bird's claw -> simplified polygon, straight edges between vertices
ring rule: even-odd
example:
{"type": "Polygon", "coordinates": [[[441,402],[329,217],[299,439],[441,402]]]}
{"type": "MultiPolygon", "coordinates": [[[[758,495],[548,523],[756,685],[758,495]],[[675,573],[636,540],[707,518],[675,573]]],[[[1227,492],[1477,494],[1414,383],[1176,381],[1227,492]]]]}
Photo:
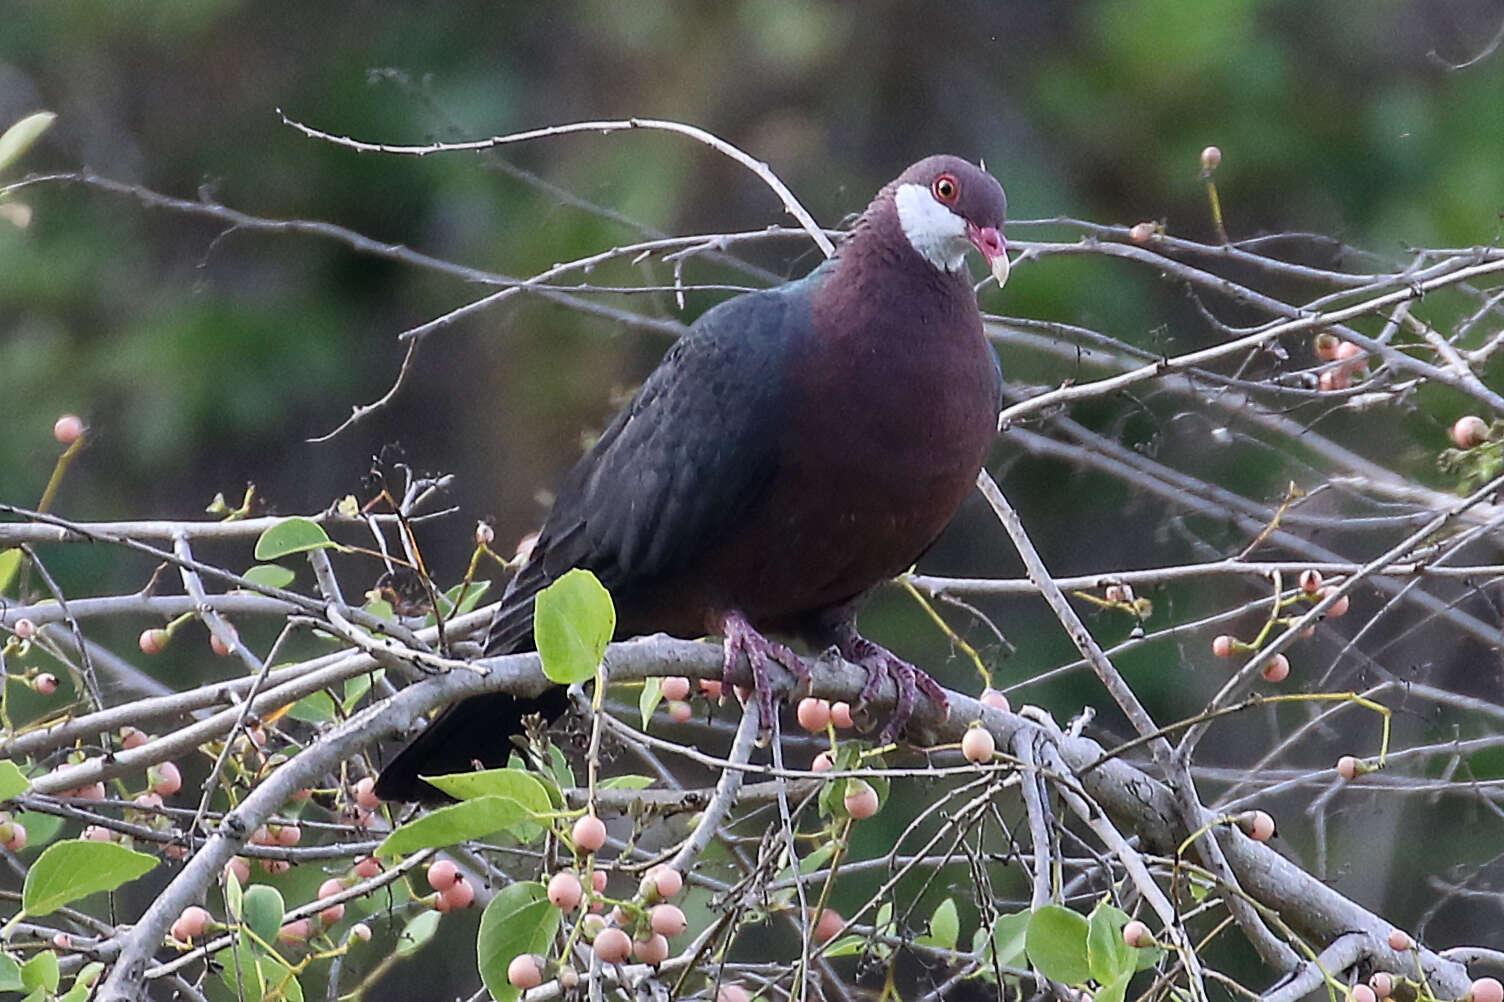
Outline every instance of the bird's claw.
{"type": "Polygon", "coordinates": [[[897,689],[897,699],[892,714],[879,732],[878,741],[885,744],[893,741],[908,721],[917,703],[917,696],[921,692],[946,716],[950,710],[943,688],[925,672],[881,646],[856,634],[844,644],[842,654],[850,661],[867,669],[868,678],[858,698],[858,709],[863,709],[878,693],[885,679],[892,678],[897,689]]]}
{"type": "Polygon", "coordinates": [[[723,625],[724,646],[723,663],[723,677],[731,681],[740,658],[744,657],[751,673],[754,696],[758,702],[761,732],[770,732],[776,717],[774,665],[779,665],[794,674],[801,684],[808,684],[810,672],[803,660],[791,648],[766,638],[753,627],[742,615],[734,613],[726,616],[723,625]]]}

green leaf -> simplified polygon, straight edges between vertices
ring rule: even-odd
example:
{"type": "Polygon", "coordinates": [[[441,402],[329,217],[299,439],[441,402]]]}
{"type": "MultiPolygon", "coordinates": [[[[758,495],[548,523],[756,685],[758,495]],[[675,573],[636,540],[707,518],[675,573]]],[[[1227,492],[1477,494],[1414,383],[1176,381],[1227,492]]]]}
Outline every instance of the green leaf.
{"type": "Polygon", "coordinates": [[[1023,968],[1026,961],[1026,937],[1032,913],[1024,911],[999,917],[993,925],[992,948],[999,964],[1006,967],[1023,968]]]}
{"type": "Polygon", "coordinates": [[[34,862],[25,879],[22,906],[26,913],[33,916],[48,914],[62,906],[96,892],[112,890],[148,872],[157,865],[158,859],[111,842],[71,840],[52,844],[34,862]]]}
{"type": "Polygon", "coordinates": [[[662,699],[662,677],[653,676],[646,679],[638,702],[642,729],[647,730],[652,716],[662,699]]]}
{"type": "Polygon", "coordinates": [[[331,722],[336,719],[334,699],[326,692],[316,691],[296,701],[288,711],[288,715],[294,719],[304,723],[322,723],[331,722]]]}
{"type": "Polygon", "coordinates": [[[40,850],[55,839],[65,822],[64,817],[34,812],[21,812],[14,815],[15,820],[21,823],[26,828],[30,848],[40,850]]]}
{"type": "Polygon", "coordinates": [[[570,789],[577,785],[574,773],[566,758],[557,745],[550,744],[548,749],[553,783],[550,787],[550,796],[556,808],[563,808],[565,803],[561,790],[570,789]]]}
{"type": "Polygon", "coordinates": [[[24,990],[25,986],[19,965],[9,954],[0,952],[0,991],[17,992],[24,990]]]}
{"type": "Polygon", "coordinates": [[[1103,984],[1094,994],[1094,1002],[1124,1002],[1125,994],[1132,976],[1132,970],[1121,973],[1103,984]]]}
{"type": "Polygon", "coordinates": [[[215,955],[215,959],[221,967],[221,979],[237,999],[264,999],[266,993],[264,973],[272,961],[256,950],[245,948],[235,949],[227,948],[215,955]]]}
{"type": "Polygon", "coordinates": [[[598,785],[600,789],[645,789],[651,787],[655,781],[650,777],[633,774],[624,774],[603,779],[598,785]]]}
{"type": "Polygon", "coordinates": [[[60,997],[58,1002],[86,1002],[93,987],[103,969],[103,964],[99,962],[91,962],[80,969],[67,993],[60,997]]]}
{"type": "Polygon", "coordinates": [[[473,772],[427,777],[423,778],[444,792],[463,801],[489,796],[504,797],[513,800],[537,817],[547,816],[554,809],[543,783],[533,774],[516,769],[501,768],[473,772]]]}
{"type": "Polygon", "coordinates": [[[535,605],[534,636],[545,674],[553,681],[566,685],[584,682],[594,675],[615,630],[616,614],[610,595],[590,571],[575,567],[538,594],[535,605]]]}
{"type": "Polygon", "coordinates": [[[55,113],[43,111],[34,113],[23,118],[8,128],[0,138],[0,170],[4,170],[21,157],[48,129],[57,117],[55,113]]]}
{"type": "Polygon", "coordinates": [[[8,800],[22,793],[30,787],[29,781],[19,767],[11,759],[0,760],[0,802],[8,800]]]}
{"type": "Polygon", "coordinates": [[[930,937],[936,945],[953,950],[957,945],[959,934],[959,921],[956,903],[952,898],[945,898],[935,910],[930,920],[930,937]]]}
{"type": "Polygon", "coordinates": [[[245,571],[243,576],[248,582],[264,587],[281,589],[286,587],[293,582],[296,576],[294,571],[276,564],[258,564],[245,571]]]}
{"type": "Polygon", "coordinates": [[[1130,918],[1126,913],[1104,901],[1098,904],[1089,917],[1087,948],[1088,961],[1092,978],[1104,986],[1124,975],[1130,975],[1134,972],[1137,959],[1136,950],[1124,941],[1121,931],[1130,918]]]}
{"type": "Polygon", "coordinates": [[[473,610],[489,589],[491,582],[487,580],[473,580],[466,586],[464,582],[454,586],[444,593],[442,606],[446,616],[463,615],[473,610]],[[465,589],[462,598],[461,589],[465,589]]]}
{"type": "Polygon", "coordinates": [[[49,993],[55,993],[60,983],[60,970],[57,955],[49,950],[44,950],[31,957],[21,968],[21,976],[25,990],[32,991],[42,989],[49,993]]]}
{"type": "Polygon", "coordinates": [[[378,669],[373,672],[353,677],[345,681],[344,690],[343,707],[346,713],[351,712],[359,702],[369,691],[376,681],[384,677],[384,669],[378,669]]]}
{"type": "Polygon", "coordinates": [[[547,901],[546,888],[535,882],[518,882],[503,888],[487,906],[482,916],[476,942],[478,967],[484,984],[496,1002],[516,1002],[521,992],[507,981],[507,967],[514,957],[528,953],[548,955],[560,922],[561,912],[547,901]]]}
{"type": "Polygon", "coordinates": [[[1070,985],[1084,984],[1091,976],[1087,953],[1088,922],[1084,916],[1057,905],[1046,905],[1034,911],[1030,918],[1026,934],[1026,953],[1031,963],[1048,978],[1070,985]]]}
{"type": "Polygon", "coordinates": [[[519,822],[532,820],[532,812],[513,798],[493,795],[480,797],[437,809],[394,830],[376,849],[377,856],[395,856],[426,848],[435,848],[489,835],[519,822]]]}
{"type": "Polygon", "coordinates": [[[320,525],[306,518],[292,517],[275,524],[263,532],[256,542],[253,554],[258,561],[271,561],[287,555],[327,547],[337,547],[320,525]]]}
{"type": "Polygon", "coordinates": [[[408,957],[415,953],[430,941],[437,929],[441,915],[438,911],[425,910],[412,919],[404,928],[398,939],[395,951],[399,957],[408,957]]]}
{"type": "Polygon", "coordinates": [[[277,889],[267,884],[254,884],[244,890],[242,907],[243,923],[258,938],[270,947],[275,946],[285,910],[284,898],[277,889]]]}
{"type": "Polygon", "coordinates": [[[22,562],[23,551],[17,548],[0,551],[0,593],[4,593],[14,580],[22,562]]]}
{"type": "Polygon", "coordinates": [[[244,892],[241,884],[231,868],[225,868],[224,873],[225,882],[224,889],[224,896],[227,914],[231,920],[238,922],[242,920],[244,913],[244,892]]]}
{"type": "Polygon", "coordinates": [[[843,937],[824,949],[823,956],[830,958],[861,954],[864,949],[866,942],[864,937],[853,935],[843,937]]]}

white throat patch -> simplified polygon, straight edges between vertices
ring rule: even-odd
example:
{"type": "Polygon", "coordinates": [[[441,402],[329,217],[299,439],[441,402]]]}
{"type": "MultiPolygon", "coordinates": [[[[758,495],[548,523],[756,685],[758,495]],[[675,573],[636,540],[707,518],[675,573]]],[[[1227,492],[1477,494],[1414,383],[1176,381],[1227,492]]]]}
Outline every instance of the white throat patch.
{"type": "Polygon", "coordinates": [[[965,256],[972,246],[967,236],[964,220],[935,199],[928,188],[919,184],[906,183],[898,186],[894,198],[901,228],[913,248],[925,259],[938,269],[944,271],[956,271],[963,268],[965,256]]]}

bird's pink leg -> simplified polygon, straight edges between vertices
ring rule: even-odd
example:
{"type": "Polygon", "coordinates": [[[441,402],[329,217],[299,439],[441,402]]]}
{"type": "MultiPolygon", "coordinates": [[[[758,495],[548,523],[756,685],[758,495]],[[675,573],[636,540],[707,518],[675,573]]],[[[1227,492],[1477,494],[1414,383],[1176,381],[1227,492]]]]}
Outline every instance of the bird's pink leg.
{"type": "Polygon", "coordinates": [[[767,639],[753,627],[739,611],[732,611],[721,617],[719,628],[724,638],[723,677],[730,682],[738,672],[738,662],[743,656],[751,672],[753,688],[760,712],[760,723],[763,730],[771,729],[777,712],[775,700],[774,665],[778,664],[795,674],[801,682],[808,682],[809,671],[802,659],[789,647],[767,639]]]}
{"type": "Polygon", "coordinates": [[[855,604],[848,604],[834,610],[822,621],[843,658],[866,669],[869,676],[858,698],[858,708],[863,707],[875,698],[885,679],[892,678],[897,689],[897,699],[892,714],[879,732],[879,741],[885,743],[895,739],[911,715],[921,691],[944,715],[949,713],[948,702],[943,689],[924,671],[894,654],[886,648],[860,635],[857,630],[855,604]]]}

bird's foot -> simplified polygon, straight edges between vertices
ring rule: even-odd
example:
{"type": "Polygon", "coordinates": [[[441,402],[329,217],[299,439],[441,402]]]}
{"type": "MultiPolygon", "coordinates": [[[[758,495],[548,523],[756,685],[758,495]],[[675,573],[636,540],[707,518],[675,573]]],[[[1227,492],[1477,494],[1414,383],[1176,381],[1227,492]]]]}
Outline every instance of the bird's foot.
{"type": "Polygon", "coordinates": [[[875,698],[885,679],[890,678],[894,681],[898,695],[892,714],[879,732],[878,741],[885,744],[893,741],[912,715],[920,691],[945,715],[949,714],[949,705],[943,689],[925,672],[885,648],[853,632],[839,646],[844,658],[867,669],[868,679],[859,696],[858,707],[862,708],[875,698]]]}
{"type": "Polygon", "coordinates": [[[776,664],[793,673],[801,683],[808,683],[810,671],[802,659],[789,647],[767,639],[752,626],[740,612],[732,612],[725,616],[721,625],[724,642],[723,678],[733,683],[740,658],[744,657],[751,673],[752,688],[758,703],[761,730],[765,733],[770,731],[776,718],[774,670],[776,664]]]}

